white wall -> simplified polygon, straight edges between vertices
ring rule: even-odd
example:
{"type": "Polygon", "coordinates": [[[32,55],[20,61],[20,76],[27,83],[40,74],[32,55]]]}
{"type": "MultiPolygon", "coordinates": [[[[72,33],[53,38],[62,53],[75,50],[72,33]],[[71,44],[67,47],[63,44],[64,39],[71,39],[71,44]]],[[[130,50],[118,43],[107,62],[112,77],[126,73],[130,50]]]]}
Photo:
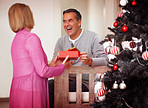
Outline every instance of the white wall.
{"type": "Polygon", "coordinates": [[[22,2],[29,5],[34,14],[35,26],[32,32],[36,33],[40,38],[42,42],[43,47],[47,55],[49,60],[51,60],[55,44],[57,40],[60,36],[65,34],[63,27],[61,23],[62,19],[62,11],[68,8],[75,8],[79,10],[81,12],[82,16],[82,28],[85,29],[93,31],[97,33],[103,39],[105,35],[109,32],[107,29],[108,25],[110,28],[114,22],[114,20],[116,16],[116,0],[0,0],[0,98],[3,97],[9,97],[9,94],[12,76],[13,72],[12,65],[10,50],[11,50],[11,44],[14,37],[15,33],[12,32],[9,26],[8,19],[8,10],[11,5],[17,2],[22,2]]]}
{"type": "Polygon", "coordinates": [[[10,51],[11,45],[11,43],[14,37],[15,33],[12,32],[9,26],[8,17],[8,10],[11,5],[17,2],[22,2],[30,6],[30,7],[33,12],[35,23],[35,28],[31,31],[34,32],[40,37],[43,47],[47,55],[49,60],[51,60],[53,52],[53,49],[57,40],[61,35],[61,1],[59,0],[16,0],[0,0],[0,97],[8,97],[9,95],[10,87],[12,76],[12,64],[10,51]]]}
{"type": "Polygon", "coordinates": [[[89,30],[93,31],[97,33],[101,39],[104,39],[105,33],[105,24],[104,26],[105,22],[105,15],[104,11],[105,7],[104,9],[105,5],[105,0],[89,0],[88,7],[88,30],[89,30]]]}
{"type": "Polygon", "coordinates": [[[116,17],[117,19],[117,15],[120,13],[117,13],[117,9],[118,5],[117,3],[120,3],[118,1],[120,0],[105,0],[105,5],[104,9],[106,9],[104,11],[105,15],[104,13],[105,17],[104,15],[105,20],[104,18],[105,22],[104,24],[105,28],[104,31],[105,29],[105,35],[111,33],[107,28],[108,27],[113,27],[113,22],[114,24],[116,17]]]}

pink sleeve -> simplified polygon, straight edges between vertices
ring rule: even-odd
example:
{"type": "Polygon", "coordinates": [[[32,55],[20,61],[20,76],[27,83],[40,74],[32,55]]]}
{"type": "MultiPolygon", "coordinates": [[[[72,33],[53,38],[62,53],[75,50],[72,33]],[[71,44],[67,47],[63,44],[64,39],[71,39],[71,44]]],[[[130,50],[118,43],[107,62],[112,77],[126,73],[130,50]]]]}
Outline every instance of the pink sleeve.
{"type": "Polygon", "coordinates": [[[41,44],[41,42],[38,36],[34,34],[31,36],[26,40],[25,47],[28,52],[33,65],[34,65],[35,69],[39,76],[47,78],[55,76],[57,76],[61,75],[64,71],[65,67],[64,64],[60,64],[59,66],[55,67],[49,67],[48,64],[46,54],[45,54],[41,44]]]}

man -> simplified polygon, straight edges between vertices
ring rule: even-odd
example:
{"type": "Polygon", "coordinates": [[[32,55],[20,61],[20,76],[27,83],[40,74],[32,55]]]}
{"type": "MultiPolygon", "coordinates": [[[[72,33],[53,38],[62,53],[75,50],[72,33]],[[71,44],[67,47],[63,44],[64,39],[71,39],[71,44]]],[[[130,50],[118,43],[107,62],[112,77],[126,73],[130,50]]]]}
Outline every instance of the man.
{"type": "MultiPolygon", "coordinates": [[[[99,44],[99,36],[95,33],[90,31],[82,30],[81,27],[81,14],[75,9],[68,9],[63,12],[63,22],[64,28],[67,34],[67,35],[60,37],[57,42],[54,50],[53,59],[57,55],[59,51],[64,51],[71,48],[75,46],[77,48],[80,50],[81,54],[80,58],[76,60],[74,60],[72,65],[75,66],[94,66],[107,65],[108,59],[105,53],[104,54],[104,49],[102,45],[99,44]]],[[[54,90],[54,80],[49,80],[49,86],[50,108],[53,108],[54,90]]],[[[82,90],[83,92],[88,91],[88,75],[83,75],[83,79],[82,90]]],[[[70,91],[76,91],[75,82],[75,76],[70,75],[70,91]]]]}

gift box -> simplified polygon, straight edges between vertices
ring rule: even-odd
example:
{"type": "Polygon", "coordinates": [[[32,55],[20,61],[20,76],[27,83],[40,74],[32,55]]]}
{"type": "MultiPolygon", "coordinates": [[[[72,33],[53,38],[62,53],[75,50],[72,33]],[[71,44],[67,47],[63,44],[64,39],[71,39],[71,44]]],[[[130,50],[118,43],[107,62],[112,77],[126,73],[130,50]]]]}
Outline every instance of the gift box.
{"type": "Polygon", "coordinates": [[[78,51],[79,53],[81,52],[77,49],[79,48],[73,47],[65,51],[78,51]]]}
{"type": "Polygon", "coordinates": [[[66,58],[69,54],[69,59],[74,60],[75,60],[80,56],[80,52],[76,47],[72,47],[74,48],[71,48],[65,51],[59,51],[59,55],[58,58],[66,58]]]}

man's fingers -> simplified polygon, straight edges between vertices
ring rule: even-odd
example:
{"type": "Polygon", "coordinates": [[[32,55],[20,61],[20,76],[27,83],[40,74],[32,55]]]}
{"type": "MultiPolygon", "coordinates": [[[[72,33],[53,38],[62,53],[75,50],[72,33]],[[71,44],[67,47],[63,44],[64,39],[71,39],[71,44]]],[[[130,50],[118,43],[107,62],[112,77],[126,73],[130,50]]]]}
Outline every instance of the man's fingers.
{"type": "Polygon", "coordinates": [[[80,54],[88,54],[85,52],[80,52],[80,54]]]}
{"type": "Polygon", "coordinates": [[[88,55],[81,55],[80,58],[83,59],[87,59],[88,57],[88,55]]]}

